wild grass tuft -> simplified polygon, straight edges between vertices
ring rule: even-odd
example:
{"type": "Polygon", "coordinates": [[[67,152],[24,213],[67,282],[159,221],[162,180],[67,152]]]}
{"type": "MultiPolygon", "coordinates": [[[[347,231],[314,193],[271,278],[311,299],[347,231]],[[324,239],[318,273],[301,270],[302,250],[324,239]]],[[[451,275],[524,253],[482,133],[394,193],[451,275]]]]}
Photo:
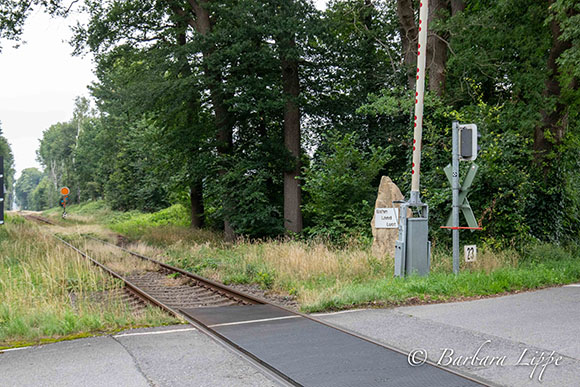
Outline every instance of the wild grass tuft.
{"type": "Polygon", "coordinates": [[[29,222],[23,223],[13,219],[0,228],[0,347],[10,346],[23,341],[35,343],[46,339],[97,332],[105,332],[132,326],[154,325],[177,321],[158,310],[150,308],[143,313],[135,314],[118,297],[102,298],[95,302],[94,293],[104,294],[119,292],[122,287],[121,283],[106,275],[79,255],[58,242],[39,227],[29,222]]]}
{"type": "Polygon", "coordinates": [[[230,284],[256,284],[265,289],[296,296],[304,311],[318,311],[328,309],[338,309],[369,305],[395,305],[420,302],[436,302],[469,297],[477,297],[563,284],[580,281],[580,249],[546,244],[532,244],[521,250],[499,248],[492,243],[483,242],[479,245],[477,262],[471,263],[460,262],[461,272],[459,276],[452,275],[452,260],[450,250],[438,247],[432,253],[431,276],[425,277],[393,278],[394,266],[391,256],[377,257],[372,255],[369,240],[353,238],[350,242],[337,246],[323,240],[277,240],[255,241],[240,240],[235,243],[225,243],[220,233],[204,230],[193,230],[187,227],[182,217],[184,210],[174,206],[161,214],[137,216],[133,214],[118,215],[121,220],[110,227],[140,243],[129,248],[139,248],[143,254],[155,257],[204,276],[230,284]]]}
{"type": "Polygon", "coordinates": [[[170,263],[207,277],[228,283],[254,283],[263,288],[297,296],[302,309],[308,312],[376,305],[387,306],[421,302],[438,302],[471,297],[479,297],[569,283],[580,280],[580,258],[574,251],[548,245],[538,245],[525,256],[512,249],[499,251],[483,246],[478,253],[478,260],[473,263],[461,262],[461,275],[455,276],[452,272],[452,260],[450,251],[440,249],[433,251],[431,275],[427,277],[411,277],[403,279],[393,277],[393,260],[388,256],[378,258],[372,255],[370,247],[366,244],[359,245],[353,244],[341,249],[319,242],[281,241],[264,241],[257,243],[244,241],[231,245],[214,245],[210,243],[192,244],[182,239],[172,245],[164,245],[164,250],[157,250],[157,254],[168,256],[170,263]]]}

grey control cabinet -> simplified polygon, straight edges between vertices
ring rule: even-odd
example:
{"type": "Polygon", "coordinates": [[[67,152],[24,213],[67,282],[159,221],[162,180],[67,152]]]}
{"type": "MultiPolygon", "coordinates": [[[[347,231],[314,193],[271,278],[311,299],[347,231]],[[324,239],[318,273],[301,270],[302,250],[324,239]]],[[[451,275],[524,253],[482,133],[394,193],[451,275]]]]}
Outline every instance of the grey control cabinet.
{"type": "Polygon", "coordinates": [[[395,261],[394,276],[401,277],[414,274],[422,276],[428,275],[430,270],[430,265],[431,245],[428,239],[428,205],[421,203],[410,204],[409,202],[400,201],[392,203],[400,203],[399,218],[399,235],[395,245],[395,261]],[[407,217],[408,207],[412,205],[421,209],[417,217],[407,217]]]}
{"type": "Polygon", "coordinates": [[[407,218],[407,224],[408,236],[411,236],[406,243],[406,250],[405,271],[406,275],[416,274],[421,276],[429,274],[430,268],[430,243],[428,240],[428,218],[407,218]]]}

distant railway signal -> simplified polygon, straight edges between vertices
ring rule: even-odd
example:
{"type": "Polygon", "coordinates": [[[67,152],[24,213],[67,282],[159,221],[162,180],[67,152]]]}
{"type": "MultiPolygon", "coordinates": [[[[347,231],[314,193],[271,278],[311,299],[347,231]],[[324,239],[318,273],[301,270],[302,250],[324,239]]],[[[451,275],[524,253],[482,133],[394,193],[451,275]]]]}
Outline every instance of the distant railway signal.
{"type": "Polygon", "coordinates": [[[60,201],[59,203],[62,208],[63,206],[63,212],[62,217],[63,219],[66,218],[67,214],[66,210],[66,206],[68,202],[68,196],[70,193],[70,189],[67,187],[62,187],[60,190],[60,192],[63,196],[60,201]]]}

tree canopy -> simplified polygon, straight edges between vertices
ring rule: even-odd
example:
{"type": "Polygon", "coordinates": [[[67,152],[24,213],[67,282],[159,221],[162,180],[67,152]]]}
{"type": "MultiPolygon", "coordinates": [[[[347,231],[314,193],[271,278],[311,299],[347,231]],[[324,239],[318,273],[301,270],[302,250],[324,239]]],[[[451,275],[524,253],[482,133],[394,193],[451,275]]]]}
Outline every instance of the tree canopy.
{"type": "Polygon", "coordinates": [[[15,185],[16,200],[20,209],[25,210],[35,210],[40,209],[32,200],[32,195],[39,184],[43,176],[42,172],[35,168],[27,168],[22,171],[20,176],[15,185]]]}
{"type": "MultiPolygon", "coordinates": [[[[191,209],[192,226],[221,228],[229,235],[239,234],[260,237],[299,233],[340,237],[350,233],[368,233],[373,197],[381,175],[388,175],[406,192],[410,182],[414,86],[418,26],[417,0],[332,0],[325,11],[317,11],[311,1],[202,0],[84,1],[80,9],[88,15],[87,23],[76,25],[72,42],[76,54],[94,53],[97,79],[90,89],[97,110],[92,111],[86,101],[78,101],[75,116],[70,122],[57,124],[45,132],[38,154],[49,182],[71,186],[74,201],[104,198],[117,209],[151,211],[181,201],[191,209]]],[[[480,0],[431,0],[427,50],[428,80],[423,141],[422,198],[430,204],[433,224],[445,223],[451,195],[443,169],[450,161],[451,121],[476,122],[483,134],[478,162],[480,173],[469,197],[487,240],[511,243],[523,238],[559,241],[580,237],[580,181],[579,74],[580,4],[572,0],[499,0],[491,4],[480,0]]],[[[3,38],[17,38],[27,10],[10,1],[6,9],[15,17],[1,19],[3,38]]],[[[31,1],[31,5],[46,6],[50,12],[65,13],[68,7],[58,2],[31,1]]],[[[432,227],[433,238],[446,242],[447,234],[432,227]]]]}

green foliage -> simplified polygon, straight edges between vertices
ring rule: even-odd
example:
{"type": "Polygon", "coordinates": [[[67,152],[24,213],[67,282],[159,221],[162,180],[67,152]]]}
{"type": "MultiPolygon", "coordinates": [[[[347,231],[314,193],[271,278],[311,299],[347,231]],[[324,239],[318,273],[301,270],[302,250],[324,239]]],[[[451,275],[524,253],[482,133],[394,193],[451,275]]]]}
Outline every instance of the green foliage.
{"type": "Polygon", "coordinates": [[[246,149],[247,155],[232,159],[228,164],[227,172],[219,175],[216,170],[217,181],[209,181],[207,193],[209,197],[207,201],[210,206],[212,202],[216,204],[215,211],[209,213],[210,217],[222,218],[227,217],[236,231],[241,234],[256,237],[271,237],[279,235],[284,232],[282,217],[282,178],[283,160],[277,160],[272,156],[263,158],[263,153],[258,153],[266,146],[276,146],[272,141],[258,148],[250,147],[246,149]],[[219,206],[220,201],[224,199],[228,206],[219,206]]]}
{"type": "Polygon", "coordinates": [[[51,181],[47,176],[43,176],[39,183],[30,194],[30,207],[29,209],[38,211],[53,207],[59,203],[61,196],[59,192],[51,181]]]}
{"type": "Polygon", "coordinates": [[[175,319],[156,308],[146,309],[143,314],[134,314],[128,305],[113,296],[122,288],[122,283],[98,270],[87,261],[70,250],[63,249],[54,243],[54,239],[21,217],[9,217],[7,223],[0,228],[0,314],[0,348],[24,341],[30,344],[35,344],[47,339],[61,339],[65,336],[77,337],[84,334],[110,332],[126,327],[152,325],[163,323],[174,323],[175,319]]]}
{"type": "MultiPolygon", "coordinates": [[[[542,257],[543,262],[527,263],[518,268],[502,268],[489,273],[474,271],[463,272],[458,275],[442,273],[433,273],[427,277],[411,277],[404,279],[391,279],[366,280],[341,286],[332,297],[323,297],[317,302],[303,306],[304,312],[313,312],[330,309],[334,310],[354,307],[371,303],[379,303],[387,305],[399,305],[404,304],[409,300],[448,300],[455,298],[495,294],[520,290],[530,290],[552,285],[573,283],[580,279],[580,264],[577,256],[568,253],[558,259],[550,260],[550,253],[542,257]]],[[[548,253],[552,251],[553,246],[546,245],[544,250],[548,253]]]]}
{"type": "Polygon", "coordinates": [[[155,145],[148,141],[148,137],[153,125],[149,120],[143,119],[134,126],[129,128],[129,131],[123,138],[119,139],[118,152],[113,163],[113,167],[105,186],[105,196],[113,209],[118,210],[125,210],[138,209],[144,211],[155,211],[167,206],[166,196],[167,198],[166,186],[160,182],[152,170],[156,152],[150,148],[155,145]]]}
{"type": "MultiPolygon", "coordinates": [[[[400,65],[402,51],[398,39],[389,39],[398,33],[399,23],[397,19],[394,4],[387,1],[374,1],[370,4],[363,0],[349,0],[345,1],[330,1],[317,26],[315,38],[310,41],[312,49],[309,53],[311,61],[305,68],[307,79],[312,79],[306,92],[308,103],[305,110],[313,117],[308,129],[318,136],[325,136],[328,132],[337,131],[345,134],[356,131],[359,136],[358,146],[368,151],[369,146],[389,146],[388,140],[399,127],[392,117],[366,114],[357,110],[366,100],[368,95],[379,93],[381,89],[395,88],[400,86],[400,79],[405,67],[400,65]]],[[[324,148],[327,144],[320,138],[315,145],[324,148]]]]}
{"type": "Polygon", "coordinates": [[[36,210],[37,208],[36,203],[33,197],[33,193],[39,184],[43,176],[42,172],[35,168],[28,168],[23,170],[15,185],[15,190],[17,202],[20,208],[24,210],[36,210]]]}
{"type": "MultiPolygon", "coordinates": [[[[75,203],[79,201],[79,189],[78,176],[75,170],[75,152],[78,147],[78,136],[82,128],[82,115],[79,115],[79,108],[82,108],[81,100],[77,99],[75,111],[76,118],[68,122],[54,124],[43,132],[43,136],[40,140],[40,145],[37,151],[37,159],[44,167],[44,174],[49,179],[53,189],[48,191],[48,182],[44,183],[43,188],[48,196],[41,198],[37,196],[37,204],[42,205],[49,204],[49,207],[58,203],[59,197],[58,193],[61,187],[66,186],[70,189],[69,203],[75,203]]],[[[37,209],[45,209],[48,207],[40,207],[37,209]]]]}
{"type": "MultiPolygon", "coordinates": [[[[14,216],[9,214],[5,214],[5,223],[8,224],[24,224],[27,222],[26,221],[23,217],[19,216],[14,216]]],[[[5,237],[8,234],[4,234],[5,237]]],[[[1,236],[0,238],[1,240],[1,236]]]]}
{"type": "Polygon", "coordinates": [[[146,214],[137,213],[127,214],[128,216],[117,217],[111,220],[110,225],[111,229],[117,232],[131,236],[139,235],[147,228],[170,225],[182,226],[184,227],[189,225],[189,214],[186,208],[178,204],[154,213],[146,214]]]}
{"type": "MultiPolygon", "coordinates": [[[[410,181],[414,90],[409,90],[397,2],[355,0],[331,1],[324,12],[315,11],[310,1],[219,0],[206,3],[212,28],[201,32],[192,27],[188,2],[86,1],[87,24],[75,26],[73,42],[76,54],[89,51],[95,55],[97,82],[90,88],[100,113],[93,112],[87,100],[77,99],[73,120],[52,126],[44,135],[38,155],[53,186],[67,185],[73,190],[72,201],[105,199],[116,210],[156,211],[175,203],[197,208],[198,215],[209,227],[220,228],[227,219],[237,233],[253,237],[274,237],[283,233],[283,174],[297,165],[284,146],[285,105],[289,97],[280,73],[284,60],[299,60],[300,96],[297,101],[302,117],[304,184],[303,206],[307,236],[323,235],[337,241],[350,234],[366,234],[380,175],[388,175],[405,193],[410,181]]],[[[580,128],[577,115],[580,110],[578,5],[573,0],[500,0],[493,3],[471,0],[461,12],[443,12],[431,29],[449,44],[444,66],[445,82],[438,95],[428,91],[426,96],[421,169],[421,197],[430,204],[433,241],[447,244],[450,234],[437,228],[446,222],[451,194],[443,169],[450,161],[451,120],[477,123],[483,136],[477,164],[481,167],[468,199],[484,232],[466,235],[466,241],[482,238],[491,244],[520,245],[535,239],[557,243],[578,239],[580,226],[580,128]]],[[[2,36],[16,38],[28,11],[9,1],[2,36]]],[[[33,196],[39,208],[53,202],[47,181],[43,180],[33,196]]],[[[58,14],[60,2],[50,2],[58,14]]]]}
{"type": "Polygon", "coordinates": [[[364,151],[357,148],[358,136],[354,134],[332,134],[326,139],[331,148],[328,152],[318,153],[319,160],[304,172],[304,183],[303,188],[308,197],[303,209],[309,225],[304,232],[312,236],[324,236],[336,241],[343,241],[353,234],[369,234],[369,222],[372,217],[373,207],[372,203],[376,197],[376,188],[374,183],[379,172],[390,159],[389,150],[371,147],[370,151],[364,151]]]}

